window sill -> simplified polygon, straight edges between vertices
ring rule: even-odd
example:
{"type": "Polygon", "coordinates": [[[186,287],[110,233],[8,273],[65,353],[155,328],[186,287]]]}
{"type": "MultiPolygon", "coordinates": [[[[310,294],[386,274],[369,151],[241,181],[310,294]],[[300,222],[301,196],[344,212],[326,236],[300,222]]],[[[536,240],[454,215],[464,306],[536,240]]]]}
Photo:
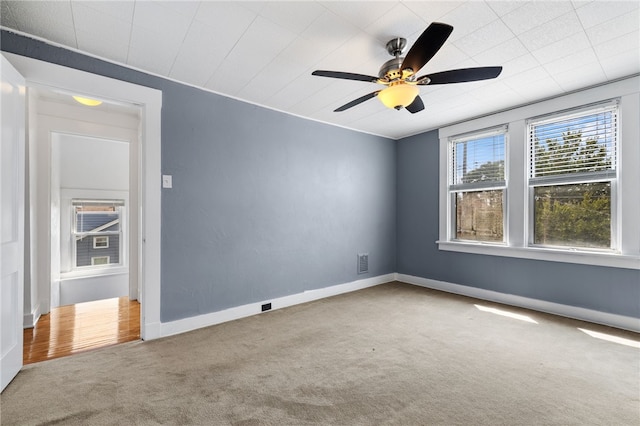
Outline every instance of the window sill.
{"type": "Polygon", "coordinates": [[[113,267],[99,268],[95,268],[84,270],[77,270],[68,272],[64,272],[60,273],[60,280],[67,280],[84,278],[102,276],[117,275],[124,274],[128,273],[128,268],[125,266],[115,266],[113,267]]]}
{"type": "Polygon", "coordinates": [[[592,265],[640,270],[640,256],[624,255],[616,253],[609,253],[558,249],[534,247],[511,247],[503,245],[484,243],[463,242],[437,241],[439,250],[478,254],[520,258],[549,261],[592,265]]]}

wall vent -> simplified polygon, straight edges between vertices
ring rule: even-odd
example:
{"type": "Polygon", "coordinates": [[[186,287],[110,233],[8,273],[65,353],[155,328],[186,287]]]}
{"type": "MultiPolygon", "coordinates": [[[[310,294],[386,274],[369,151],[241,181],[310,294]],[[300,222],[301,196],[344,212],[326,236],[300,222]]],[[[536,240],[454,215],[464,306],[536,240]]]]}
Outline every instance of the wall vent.
{"type": "Polygon", "coordinates": [[[368,258],[369,254],[367,253],[361,253],[357,255],[358,259],[358,272],[356,273],[360,274],[367,273],[369,269],[368,266],[368,258]]]}

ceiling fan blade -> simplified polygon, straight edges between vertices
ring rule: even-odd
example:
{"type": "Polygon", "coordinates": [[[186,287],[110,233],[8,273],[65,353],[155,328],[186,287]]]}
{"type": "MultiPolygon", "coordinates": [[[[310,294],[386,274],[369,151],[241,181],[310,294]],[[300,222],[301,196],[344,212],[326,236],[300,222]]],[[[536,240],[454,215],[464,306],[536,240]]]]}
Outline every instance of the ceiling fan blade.
{"type": "Polygon", "coordinates": [[[370,93],[360,97],[334,110],[334,112],[341,112],[346,110],[359,104],[372,98],[377,96],[377,94],[381,91],[377,91],[370,93]]]}
{"type": "Polygon", "coordinates": [[[329,77],[334,78],[352,80],[370,82],[374,82],[374,83],[378,81],[378,77],[371,76],[353,73],[335,71],[317,70],[312,73],[312,75],[317,76],[329,77]]]}
{"type": "Polygon", "coordinates": [[[424,110],[424,104],[420,96],[418,95],[410,105],[409,105],[404,109],[407,109],[410,113],[414,114],[423,110],[424,110]]]}
{"type": "Polygon", "coordinates": [[[412,69],[414,74],[418,72],[438,51],[443,45],[453,30],[453,27],[447,24],[434,22],[421,34],[408,52],[401,66],[401,70],[412,69]]]}
{"type": "Polygon", "coordinates": [[[417,78],[418,84],[425,85],[444,84],[466,82],[490,79],[496,78],[502,71],[502,66],[496,66],[494,67],[484,67],[460,69],[445,71],[424,76],[417,78]]]}

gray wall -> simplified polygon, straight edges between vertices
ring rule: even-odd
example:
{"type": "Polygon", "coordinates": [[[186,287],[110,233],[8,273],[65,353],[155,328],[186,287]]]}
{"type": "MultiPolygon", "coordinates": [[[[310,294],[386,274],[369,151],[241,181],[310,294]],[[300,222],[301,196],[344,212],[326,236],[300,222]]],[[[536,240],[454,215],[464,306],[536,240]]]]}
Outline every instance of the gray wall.
{"type": "Polygon", "coordinates": [[[636,270],[521,259],[441,251],[437,248],[439,216],[438,196],[439,190],[439,142],[437,130],[400,140],[397,144],[397,272],[410,275],[510,294],[632,317],[640,317],[640,271],[636,270]]]}
{"type": "Polygon", "coordinates": [[[173,175],[173,188],[162,192],[162,241],[161,320],[165,322],[369,277],[395,272],[395,163],[395,141],[305,120],[237,101],[95,59],[2,30],[2,50],[161,90],[163,94],[162,123],[162,172],[173,175]],[[357,256],[359,252],[369,252],[369,274],[357,275],[357,256]]]}
{"type": "Polygon", "coordinates": [[[348,282],[361,278],[395,272],[395,142],[314,122],[172,84],[164,90],[162,134],[163,173],[173,175],[173,190],[163,190],[162,233],[162,289],[163,321],[348,282]],[[369,274],[357,276],[357,252],[369,252],[369,274]]]}

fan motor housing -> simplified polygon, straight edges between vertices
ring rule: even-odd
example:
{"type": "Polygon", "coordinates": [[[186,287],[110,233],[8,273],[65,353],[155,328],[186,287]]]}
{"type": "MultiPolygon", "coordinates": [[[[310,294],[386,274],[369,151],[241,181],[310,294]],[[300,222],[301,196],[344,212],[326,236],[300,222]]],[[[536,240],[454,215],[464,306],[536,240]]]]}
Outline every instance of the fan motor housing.
{"type": "Polygon", "coordinates": [[[407,45],[407,41],[405,38],[397,37],[387,42],[386,47],[387,52],[394,57],[383,64],[379,71],[378,75],[380,79],[390,82],[402,79],[411,80],[410,74],[405,73],[400,69],[405,58],[400,56],[406,49],[407,45]]]}
{"type": "Polygon", "coordinates": [[[396,57],[384,63],[381,67],[378,74],[379,78],[383,79],[387,79],[391,81],[398,79],[402,77],[402,73],[400,69],[404,58],[400,57],[396,57]]]}

